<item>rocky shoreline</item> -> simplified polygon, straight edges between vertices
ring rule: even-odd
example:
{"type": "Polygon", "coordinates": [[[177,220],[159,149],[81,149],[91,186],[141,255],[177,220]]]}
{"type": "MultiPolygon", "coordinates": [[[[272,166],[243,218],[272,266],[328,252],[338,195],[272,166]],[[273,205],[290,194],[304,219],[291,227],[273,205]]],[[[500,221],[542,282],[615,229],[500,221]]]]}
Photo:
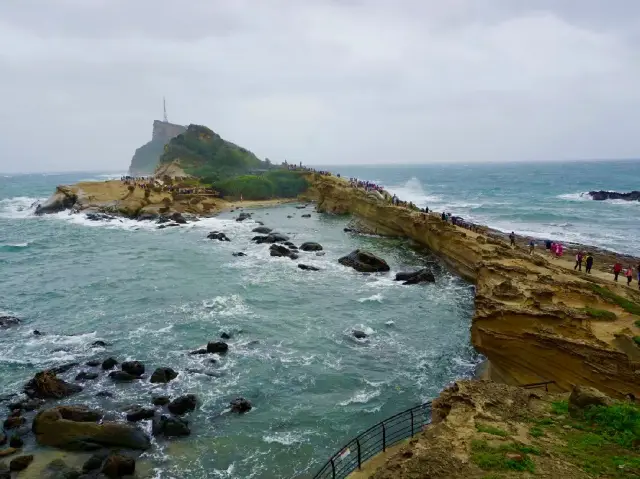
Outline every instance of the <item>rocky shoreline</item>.
{"type": "Polygon", "coordinates": [[[624,193],[617,192],[613,191],[607,191],[601,190],[599,191],[589,191],[588,194],[593,200],[598,201],[614,200],[635,201],[640,201],[640,191],[635,190],[630,192],[624,193]]]}

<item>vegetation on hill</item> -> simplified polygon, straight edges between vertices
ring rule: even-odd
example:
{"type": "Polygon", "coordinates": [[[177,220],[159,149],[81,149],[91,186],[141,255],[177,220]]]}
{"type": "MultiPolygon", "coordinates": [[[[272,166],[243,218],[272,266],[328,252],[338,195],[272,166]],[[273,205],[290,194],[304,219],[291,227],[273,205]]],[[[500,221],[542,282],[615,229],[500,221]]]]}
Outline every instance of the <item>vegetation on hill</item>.
{"type": "Polygon", "coordinates": [[[200,125],[189,125],[186,132],[172,139],[166,146],[160,159],[160,163],[169,163],[179,159],[181,168],[188,174],[199,178],[202,184],[210,185],[225,197],[243,198],[249,200],[260,200],[278,197],[295,197],[307,189],[307,182],[299,172],[275,167],[268,160],[262,161],[248,150],[225,140],[208,128],[200,125]]]}

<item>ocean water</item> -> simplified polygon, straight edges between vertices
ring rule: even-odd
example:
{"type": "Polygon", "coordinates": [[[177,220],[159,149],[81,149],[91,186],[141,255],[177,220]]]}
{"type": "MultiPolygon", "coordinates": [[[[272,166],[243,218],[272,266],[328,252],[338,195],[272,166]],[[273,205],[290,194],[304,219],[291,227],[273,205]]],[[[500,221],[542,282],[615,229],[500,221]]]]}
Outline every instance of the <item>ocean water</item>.
{"type": "MultiPolygon", "coordinates": [[[[23,319],[22,326],[0,331],[0,395],[19,391],[32,374],[50,366],[110,357],[144,361],[148,372],[161,365],[175,368],[180,376],[164,387],[142,382],[115,386],[106,375],[84,383],[85,390],[63,402],[101,407],[112,417],[123,417],[122,408],[132,404],[150,405],[152,394],[197,394],[199,408],[188,416],[192,429],[191,437],[173,441],[155,440],[153,449],[139,459],[141,477],[170,478],[309,478],[344,442],[382,419],[434,397],[451,380],[472,375],[480,359],[470,346],[469,329],[473,308],[473,287],[444,269],[438,269],[436,284],[408,287],[392,281],[394,272],[417,268],[434,259],[426,252],[405,241],[351,235],[343,232],[347,219],[322,215],[290,205],[254,210],[254,218],[289,236],[297,244],[311,240],[321,242],[327,254],[301,253],[300,261],[269,257],[268,246],[250,243],[255,221],[236,222],[232,212],[177,228],[158,230],[154,224],[124,220],[91,222],[82,214],[63,213],[35,218],[32,203],[49,196],[57,185],[89,179],[103,180],[110,175],[82,174],[0,176],[0,314],[13,314],[23,319]],[[390,261],[392,273],[363,275],[336,263],[339,257],[357,248],[368,248],[390,261]],[[222,331],[232,333],[229,353],[212,364],[207,357],[186,354],[219,337],[222,331]],[[228,403],[238,395],[250,399],[255,409],[241,417],[228,412],[228,403]],[[229,244],[205,239],[210,230],[223,230],[232,240],[229,244]],[[318,266],[322,271],[308,272],[297,269],[298,261],[318,266]],[[370,335],[364,340],[355,340],[350,332],[357,327],[370,335]],[[113,399],[95,398],[95,393],[104,390],[114,393],[113,399]],[[97,338],[109,342],[106,348],[90,347],[97,338]],[[245,251],[247,257],[232,257],[234,251],[245,251]],[[45,335],[32,335],[35,328],[45,335]],[[312,218],[300,218],[307,211],[312,218]]],[[[61,376],[73,382],[77,368],[61,376]]],[[[27,439],[29,448],[35,447],[32,437],[27,439]]]]}
{"type": "Polygon", "coordinates": [[[593,201],[585,193],[592,190],[610,190],[626,192],[640,189],[640,161],[608,161],[554,162],[530,164],[437,164],[413,166],[334,166],[329,169],[348,177],[355,177],[377,182],[404,200],[411,201],[421,207],[427,206],[437,211],[447,211],[480,224],[485,224],[506,232],[514,231],[524,235],[596,246],[627,254],[640,255],[640,202],[615,201],[593,201]]]}

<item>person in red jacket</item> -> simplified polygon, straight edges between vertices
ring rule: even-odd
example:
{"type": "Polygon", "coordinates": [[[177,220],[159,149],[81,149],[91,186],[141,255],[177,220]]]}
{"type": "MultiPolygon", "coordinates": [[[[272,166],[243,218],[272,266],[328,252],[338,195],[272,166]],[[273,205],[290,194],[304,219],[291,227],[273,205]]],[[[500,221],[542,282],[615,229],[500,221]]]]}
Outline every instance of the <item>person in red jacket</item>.
{"type": "Polygon", "coordinates": [[[617,281],[618,281],[618,277],[620,273],[622,270],[622,266],[620,262],[616,262],[614,265],[613,269],[614,275],[614,280],[617,281]]]}

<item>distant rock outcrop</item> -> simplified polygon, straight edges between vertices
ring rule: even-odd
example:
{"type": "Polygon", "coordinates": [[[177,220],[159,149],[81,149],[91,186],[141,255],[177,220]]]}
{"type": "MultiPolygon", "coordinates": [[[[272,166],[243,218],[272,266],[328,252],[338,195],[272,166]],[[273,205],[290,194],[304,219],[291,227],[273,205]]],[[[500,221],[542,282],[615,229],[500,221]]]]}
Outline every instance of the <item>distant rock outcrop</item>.
{"type": "Polygon", "coordinates": [[[605,191],[602,190],[598,191],[589,191],[588,195],[594,200],[598,201],[611,200],[639,201],[640,201],[640,191],[635,190],[627,193],[623,193],[612,191],[605,191]]]}
{"type": "Polygon", "coordinates": [[[173,138],[185,132],[187,127],[162,121],[155,120],[153,124],[152,138],[149,142],[137,149],[133,156],[129,170],[129,174],[136,176],[140,176],[152,174],[159,163],[159,158],[164,152],[165,145],[173,138]]]}

